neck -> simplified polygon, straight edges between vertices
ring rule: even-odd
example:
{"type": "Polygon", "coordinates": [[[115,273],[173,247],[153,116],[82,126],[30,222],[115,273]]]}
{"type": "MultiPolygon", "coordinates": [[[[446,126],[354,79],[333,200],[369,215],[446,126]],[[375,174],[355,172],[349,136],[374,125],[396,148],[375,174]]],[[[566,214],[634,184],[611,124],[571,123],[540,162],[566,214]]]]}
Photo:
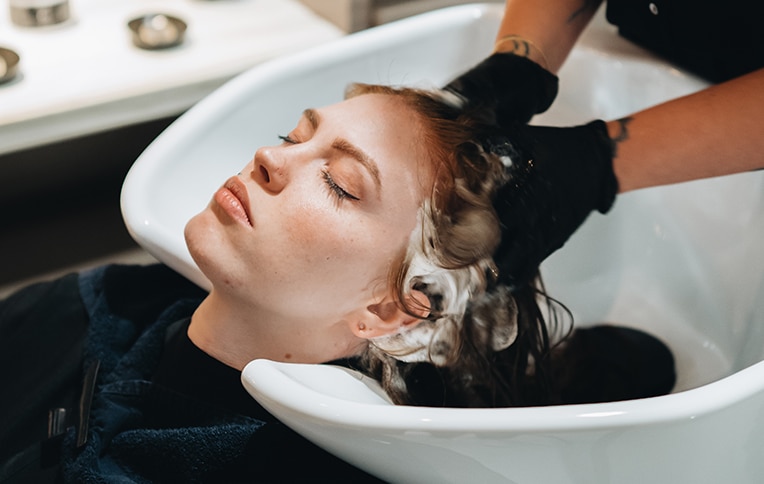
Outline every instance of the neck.
{"type": "Polygon", "coordinates": [[[252,306],[239,304],[235,301],[227,299],[213,290],[193,314],[188,334],[192,342],[207,354],[229,366],[241,370],[252,360],[262,358],[276,361],[302,363],[321,363],[357,354],[364,343],[349,332],[345,320],[322,325],[320,321],[297,321],[285,319],[252,306]]]}

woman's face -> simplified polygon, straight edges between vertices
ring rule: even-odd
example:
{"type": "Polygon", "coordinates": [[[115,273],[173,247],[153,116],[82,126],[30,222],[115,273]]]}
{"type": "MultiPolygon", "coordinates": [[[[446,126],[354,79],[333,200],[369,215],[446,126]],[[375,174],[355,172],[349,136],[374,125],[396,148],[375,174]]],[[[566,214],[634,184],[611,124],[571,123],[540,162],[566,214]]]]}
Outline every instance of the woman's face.
{"type": "Polygon", "coordinates": [[[389,268],[404,252],[416,223],[418,210],[432,185],[431,166],[422,143],[419,117],[397,97],[383,94],[366,94],[323,108],[305,111],[294,129],[278,145],[260,148],[240,174],[231,178],[214,195],[208,207],[189,222],[186,228],[186,239],[192,256],[218,292],[279,318],[338,319],[386,295],[389,268]]]}

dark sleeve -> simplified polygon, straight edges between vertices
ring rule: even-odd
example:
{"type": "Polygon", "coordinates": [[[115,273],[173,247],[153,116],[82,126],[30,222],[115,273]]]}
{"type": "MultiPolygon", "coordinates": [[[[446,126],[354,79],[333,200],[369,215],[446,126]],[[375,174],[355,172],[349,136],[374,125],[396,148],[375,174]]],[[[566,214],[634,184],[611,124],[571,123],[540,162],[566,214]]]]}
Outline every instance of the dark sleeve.
{"type": "Polygon", "coordinates": [[[0,462],[13,453],[47,437],[47,417],[49,409],[59,407],[70,407],[77,397],[81,375],[82,351],[88,324],[88,318],[79,293],[77,274],[70,274],[57,280],[36,284],[21,290],[0,302],[0,383],[3,395],[0,402],[0,462]]]}
{"type": "Polygon", "coordinates": [[[132,321],[136,326],[142,328],[153,323],[166,308],[175,302],[182,299],[200,299],[206,296],[206,292],[167,266],[159,264],[145,266],[135,265],[112,265],[106,268],[103,279],[103,289],[106,295],[108,307],[111,313],[118,317],[132,321]]]}
{"type": "Polygon", "coordinates": [[[746,0],[730,0],[720,3],[707,0],[674,0],[667,2],[644,0],[607,0],[607,20],[617,26],[622,36],[713,82],[721,82],[764,67],[764,31],[761,27],[761,2],[746,0]]]}

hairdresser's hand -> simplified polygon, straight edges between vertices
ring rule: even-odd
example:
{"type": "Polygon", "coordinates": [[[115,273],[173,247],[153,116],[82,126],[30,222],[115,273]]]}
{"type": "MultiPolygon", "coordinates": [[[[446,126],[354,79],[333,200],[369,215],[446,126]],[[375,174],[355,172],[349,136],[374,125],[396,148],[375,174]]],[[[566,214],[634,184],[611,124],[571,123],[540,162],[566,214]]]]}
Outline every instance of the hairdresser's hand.
{"type": "Polygon", "coordinates": [[[445,88],[463,98],[471,108],[484,109],[494,118],[486,121],[502,124],[509,124],[514,122],[527,123],[533,116],[548,109],[557,95],[558,87],[558,78],[535,62],[527,58],[510,53],[495,53],[465,73],[450,82],[445,88]]]}
{"type": "Polygon", "coordinates": [[[604,214],[611,208],[618,190],[618,184],[613,169],[613,147],[604,122],[595,121],[586,125],[569,128],[560,128],[518,125],[502,128],[499,134],[486,141],[486,148],[492,152],[510,157],[512,164],[507,170],[510,179],[498,190],[494,205],[502,225],[502,240],[495,256],[501,282],[516,286],[526,283],[534,276],[539,265],[547,256],[562,246],[594,209],[604,214]]]}

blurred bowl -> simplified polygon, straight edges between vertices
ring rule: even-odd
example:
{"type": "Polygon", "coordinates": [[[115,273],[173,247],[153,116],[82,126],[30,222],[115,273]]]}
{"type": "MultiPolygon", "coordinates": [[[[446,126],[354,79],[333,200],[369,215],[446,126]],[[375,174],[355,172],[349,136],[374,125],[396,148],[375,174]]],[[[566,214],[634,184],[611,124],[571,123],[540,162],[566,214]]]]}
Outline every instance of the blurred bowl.
{"type": "Polygon", "coordinates": [[[65,22],[70,19],[70,9],[68,0],[51,0],[53,1],[31,2],[16,2],[22,5],[18,5],[11,1],[10,10],[10,20],[15,24],[24,27],[41,27],[53,25],[65,22]]]}
{"type": "Polygon", "coordinates": [[[132,33],[132,40],[135,45],[140,48],[150,50],[155,50],[168,48],[176,46],[183,42],[187,26],[185,22],[179,18],[166,14],[156,13],[146,15],[132,19],[128,22],[128,26],[132,33]]]}
{"type": "Polygon", "coordinates": [[[16,76],[20,58],[18,54],[14,51],[6,48],[0,47],[0,84],[10,81],[16,76]]]}

